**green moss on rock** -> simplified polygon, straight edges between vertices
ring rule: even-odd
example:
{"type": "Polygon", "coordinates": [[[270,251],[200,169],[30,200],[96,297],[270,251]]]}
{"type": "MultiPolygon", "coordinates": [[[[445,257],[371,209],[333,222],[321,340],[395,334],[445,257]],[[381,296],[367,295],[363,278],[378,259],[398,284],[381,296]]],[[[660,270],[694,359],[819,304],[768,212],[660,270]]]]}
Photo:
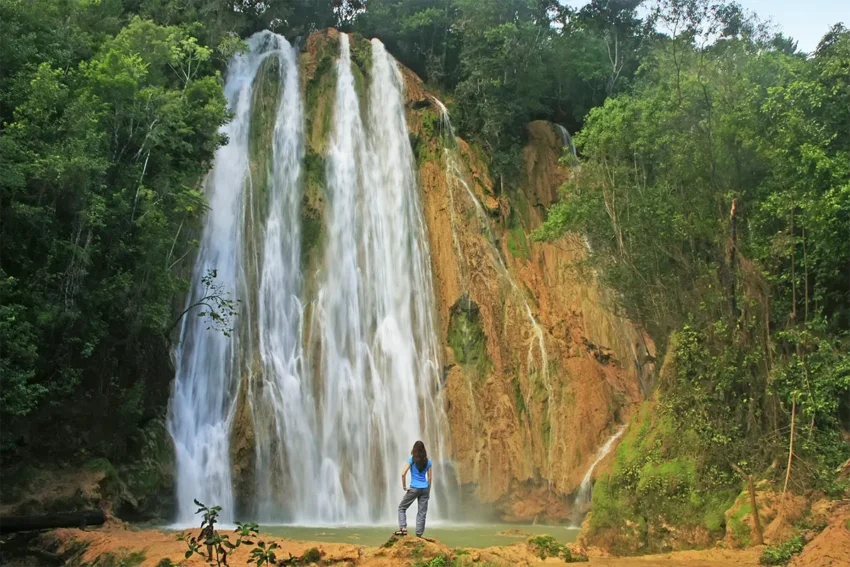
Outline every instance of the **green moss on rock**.
{"type": "Polygon", "coordinates": [[[456,360],[466,370],[473,373],[482,378],[486,376],[490,367],[490,363],[486,350],[486,337],[481,323],[479,307],[466,296],[463,296],[451,307],[447,341],[453,352],[456,360]]]}
{"type": "Polygon", "coordinates": [[[120,467],[117,472],[122,491],[113,495],[118,516],[131,521],[154,519],[164,519],[171,516],[173,500],[175,461],[175,451],[173,442],[163,420],[157,419],[151,421],[135,435],[133,442],[137,452],[131,463],[120,467]]]}
{"type": "Polygon", "coordinates": [[[721,537],[725,530],[725,512],[735,500],[736,491],[720,486],[710,486],[700,479],[694,451],[686,446],[692,437],[687,431],[675,431],[671,421],[661,413],[653,415],[653,405],[645,402],[635,415],[627,432],[617,449],[617,457],[610,473],[600,477],[593,489],[592,508],[589,525],[589,541],[604,545],[616,553],[657,552],[669,549],[673,536],[667,526],[682,528],[694,539],[676,542],[678,547],[696,547],[710,543],[711,538],[721,537]]]}
{"type": "Polygon", "coordinates": [[[335,63],[337,55],[327,51],[322,54],[317,54],[317,62],[315,70],[306,83],[305,94],[306,137],[308,150],[322,156],[326,155],[330,133],[337,77],[335,63]]]}

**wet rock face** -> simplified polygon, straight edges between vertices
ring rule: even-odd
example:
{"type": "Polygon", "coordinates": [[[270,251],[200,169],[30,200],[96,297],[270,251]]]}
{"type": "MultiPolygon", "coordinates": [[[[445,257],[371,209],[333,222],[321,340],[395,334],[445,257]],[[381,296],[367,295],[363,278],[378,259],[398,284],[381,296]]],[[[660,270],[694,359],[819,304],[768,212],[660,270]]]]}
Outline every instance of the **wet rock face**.
{"type": "MultiPolygon", "coordinates": [[[[502,519],[517,521],[557,521],[569,519],[571,498],[599,448],[629,417],[632,405],[643,398],[642,382],[652,381],[654,346],[646,336],[618,314],[607,292],[579,268],[587,253],[582,238],[572,234],[552,244],[532,242],[529,235],[538,226],[570,172],[558,162],[564,148],[555,126],[542,120],[530,124],[519,185],[512,187],[492,181],[481,151],[458,138],[455,150],[448,151],[434,117],[440,115],[439,104],[423,105],[425,87],[413,73],[403,69],[408,95],[408,124],[416,144],[423,209],[426,218],[441,334],[446,348],[444,392],[452,440],[452,454],[461,483],[473,487],[478,499],[497,508],[502,519]]],[[[607,459],[597,466],[595,474],[606,470],[607,459]]]]}

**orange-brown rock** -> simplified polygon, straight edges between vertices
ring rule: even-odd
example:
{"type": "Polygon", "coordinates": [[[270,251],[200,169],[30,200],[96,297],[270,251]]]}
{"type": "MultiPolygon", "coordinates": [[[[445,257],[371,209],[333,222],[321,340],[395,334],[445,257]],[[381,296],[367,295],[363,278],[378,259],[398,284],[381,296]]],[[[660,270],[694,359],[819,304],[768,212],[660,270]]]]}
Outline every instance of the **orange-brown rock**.
{"type": "Polygon", "coordinates": [[[409,128],[434,159],[419,160],[419,180],[429,240],[441,336],[451,359],[462,359],[451,345],[452,319],[462,301],[475,305],[488,364],[482,376],[481,365],[448,364],[445,382],[446,405],[452,440],[452,454],[462,483],[476,486],[479,499],[495,504],[504,518],[516,521],[559,521],[568,518],[567,496],[577,488],[600,447],[615,430],[615,423],[627,421],[631,404],[641,400],[653,374],[654,346],[643,333],[619,314],[610,297],[581,266],[587,254],[582,238],[572,234],[552,243],[533,243],[528,235],[542,220],[542,209],[553,202],[569,172],[560,164],[561,142],[552,124],[540,121],[530,124],[521,187],[508,188],[493,180],[479,150],[458,138],[456,150],[448,151],[423,126],[425,113],[439,113],[438,105],[423,109],[421,80],[406,70],[409,128]]]}

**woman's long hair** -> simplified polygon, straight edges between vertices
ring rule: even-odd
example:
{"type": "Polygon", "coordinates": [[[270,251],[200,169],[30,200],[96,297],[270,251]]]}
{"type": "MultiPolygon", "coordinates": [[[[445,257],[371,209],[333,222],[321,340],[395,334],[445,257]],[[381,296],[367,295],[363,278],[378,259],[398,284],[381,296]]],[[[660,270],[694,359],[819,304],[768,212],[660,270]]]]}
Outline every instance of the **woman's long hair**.
{"type": "Polygon", "coordinates": [[[424,443],[420,440],[413,445],[411,453],[414,463],[419,471],[425,471],[428,460],[426,449],[424,443]]]}

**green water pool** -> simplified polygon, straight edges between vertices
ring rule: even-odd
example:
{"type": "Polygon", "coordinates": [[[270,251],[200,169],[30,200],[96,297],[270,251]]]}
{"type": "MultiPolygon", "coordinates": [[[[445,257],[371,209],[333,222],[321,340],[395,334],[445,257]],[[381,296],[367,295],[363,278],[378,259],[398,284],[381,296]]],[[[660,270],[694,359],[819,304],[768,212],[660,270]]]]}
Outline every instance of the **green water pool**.
{"type": "MultiPolygon", "coordinates": [[[[574,541],[578,535],[579,529],[565,526],[525,525],[501,524],[437,524],[427,526],[425,536],[431,538],[435,538],[451,548],[463,547],[482,548],[493,546],[502,546],[525,541],[529,536],[549,534],[562,544],[574,541]]],[[[260,533],[304,541],[312,541],[334,543],[348,543],[367,546],[378,546],[386,542],[396,528],[391,526],[312,527],[275,525],[277,526],[261,526],[260,533]]]]}

